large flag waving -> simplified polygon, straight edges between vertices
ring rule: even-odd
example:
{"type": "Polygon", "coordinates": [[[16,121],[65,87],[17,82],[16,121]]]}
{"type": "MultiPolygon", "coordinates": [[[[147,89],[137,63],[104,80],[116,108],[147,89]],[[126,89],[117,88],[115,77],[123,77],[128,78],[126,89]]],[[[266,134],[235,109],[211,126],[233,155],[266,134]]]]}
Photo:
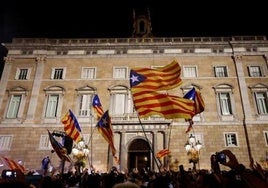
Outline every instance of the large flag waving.
{"type": "Polygon", "coordinates": [[[48,131],[50,142],[52,147],[60,159],[63,160],[70,162],[72,162],[71,158],[68,156],[67,151],[53,136],[49,131],[48,131]]]}
{"type": "Polygon", "coordinates": [[[200,91],[196,90],[193,86],[193,88],[187,92],[184,96],[185,99],[189,99],[194,101],[194,114],[193,114],[192,118],[186,119],[190,123],[186,131],[187,134],[192,128],[193,122],[193,119],[192,121],[193,116],[194,116],[204,111],[205,107],[205,105],[202,97],[200,91]]]}
{"type": "Polygon", "coordinates": [[[138,113],[140,117],[144,118],[153,115],[159,115],[167,119],[173,119],[178,118],[191,119],[194,114],[194,101],[180,97],[151,91],[144,90],[144,91],[135,92],[132,94],[136,110],[138,113]]]}
{"type": "Polygon", "coordinates": [[[100,100],[97,94],[96,94],[93,99],[92,106],[93,104],[93,108],[97,116],[97,120],[99,120],[103,114],[104,113],[103,108],[101,104],[100,100]]]}
{"type": "Polygon", "coordinates": [[[144,68],[136,68],[131,70],[130,73],[130,85],[132,90],[149,90],[154,91],[167,90],[172,89],[180,85],[182,82],[180,78],[181,71],[181,67],[179,66],[178,62],[174,61],[164,67],[156,69],[144,68]]]}
{"type": "Polygon", "coordinates": [[[98,130],[100,133],[108,143],[112,151],[113,156],[115,156],[116,152],[116,150],[114,144],[113,132],[111,124],[111,119],[109,115],[108,110],[104,112],[104,113],[100,119],[97,123],[96,128],[97,126],[98,130]]]}
{"type": "Polygon", "coordinates": [[[68,111],[62,119],[62,123],[64,124],[64,129],[65,133],[69,136],[77,143],[82,140],[81,129],[79,124],[75,116],[71,110],[69,109],[68,111]]]}
{"type": "Polygon", "coordinates": [[[23,173],[25,173],[26,170],[24,166],[13,160],[9,158],[2,156],[0,156],[0,161],[1,161],[3,165],[7,166],[7,168],[11,169],[9,170],[14,170],[18,169],[23,173]]]}

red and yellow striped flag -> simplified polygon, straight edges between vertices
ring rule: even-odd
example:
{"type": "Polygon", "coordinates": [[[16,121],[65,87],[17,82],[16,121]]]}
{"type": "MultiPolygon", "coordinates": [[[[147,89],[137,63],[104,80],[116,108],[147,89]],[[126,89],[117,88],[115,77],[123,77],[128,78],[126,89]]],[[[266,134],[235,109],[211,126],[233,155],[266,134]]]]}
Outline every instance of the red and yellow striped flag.
{"type": "Polygon", "coordinates": [[[18,163],[13,160],[3,156],[0,156],[0,159],[4,165],[5,164],[10,170],[14,170],[18,169],[22,171],[20,172],[24,173],[26,170],[24,166],[18,163]]]}
{"type": "Polygon", "coordinates": [[[182,81],[180,77],[181,73],[181,68],[178,63],[178,62],[174,61],[164,67],[156,69],[146,68],[135,68],[130,71],[130,85],[133,91],[140,90],[154,91],[167,90],[172,89],[180,85],[181,85],[182,81]]]}

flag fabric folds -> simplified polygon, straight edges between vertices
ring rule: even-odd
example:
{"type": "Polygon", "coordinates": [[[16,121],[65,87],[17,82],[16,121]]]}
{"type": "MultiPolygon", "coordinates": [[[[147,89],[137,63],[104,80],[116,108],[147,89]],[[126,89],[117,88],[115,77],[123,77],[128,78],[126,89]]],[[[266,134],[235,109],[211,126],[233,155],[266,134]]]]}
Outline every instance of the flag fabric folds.
{"type": "Polygon", "coordinates": [[[187,133],[192,129],[193,121],[192,119],[195,115],[200,113],[204,111],[205,107],[205,105],[202,97],[200,91],[196,90],[193,86],[193,88],[187,92],[184,96],[184,98],[189,99],[194,101],[194,108],[193,113],[194,111],[192,118],[189,119],[185,119],[189,122],[189,125],[185,132],[187,133]]]}
{"type": "Polygon", "coordinates": [[[170,154],[172,152],[170,150],[165,148],[166,149],[160,150],[161,151],[157,152],[156,157],[159,158],[159,159],[164,157],[170,154]]]}
{"type": "Polygon", "coordinates": [[[79,124],[75,116],[71,110],[69,109],[68,111],[62,119],[62,123],[64,124],[64,129],[65,133],[69,136],[77,143],[82,140],[81,129],[79,124]]]}
{"type": "Polygon", "coordinates": [[[97,94],[96,94],[93,99],[92,106],[93,104],[93,108],[97,116],[97,120],[99,120],[103,114],[104,113],[103,108],[101,104],[100,100],[97,94]]]}
{"type": "Polygon", "coordinates": [[[48,131],[50,142],[53,149],[61,160],[66,160],[64,161],[72,162],[72,159],[68,156],[67,151],[62,145],[63,144],[61,144],[54,138],[52,134],[48,131]]]}
{"type": "Polygon", "coordinates": [[[187,119],[191,119],[194,114],[194,102],[191,100],[180,97],[167,94],[159,93],[158,92],[143,90],[145,91],[133,92],[132,95],[136,110],[138,113],[140,117],[144,118],[153,115],[158,115],[162,116],[167,119],[183,118],[187,119]]]}
{"type": "Polygon", "coordinates": [[[100,133],[108,143],[111,149],[113,155],[114,157],[116,153],[116,149],[114,145],[114,141],[113,132],[111,124],[111,118],[110,118],[108,110],[104,112],[102,116],[97,123],[96,127],[100,133]]]}
{"type": "Polygon", "coordinates": [[[13,160],[9,158],[2,156],[0,156],[0,162],[1,160],[3,164],[7,166],[10,170],[15,170],[17,169],[21,171],[22,173],[26,172],[26,170],[24,166],[13,160]]]}
{"type": "Polygon", "coordinates": [[[167,90],[172,89],[178,86],[182,83],[182,81],[180,77],[181,72],[181,68],[178,63],[178,62],[174,61],[164,67],[156,69],[144,68],[136,68],[131,70],[130,73],[130,85],[132,90],[149,90],[154,91],[167,90]]]}

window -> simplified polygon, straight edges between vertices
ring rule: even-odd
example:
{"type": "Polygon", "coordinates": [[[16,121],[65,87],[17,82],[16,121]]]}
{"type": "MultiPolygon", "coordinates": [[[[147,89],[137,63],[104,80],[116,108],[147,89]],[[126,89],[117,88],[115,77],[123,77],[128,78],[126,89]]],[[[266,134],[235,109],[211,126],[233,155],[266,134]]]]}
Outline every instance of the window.
{"type": "Polygon", "coordinates": [[[129,76],[126,75],[128,74],[127,71],[127,67],[114,67],[113,70],[113,78],[116,79],[125,79],[129,76]]]}
{"type": "Polygon", "coordinates": [[[65,68],[53,68],[52,70],[51,79],[58,79],[56,80],[60,79],[64,79],[65,77],[65,68]]]}
{"type": "Polygon", "coordinates": [[[219,102],[221,111],[221,115],[231,115],[232,113],[231,105],[230,94],[226,92],[220,92],[219,94],[218,92],[219,98],[219,102]]]}
{"type": "Polygon", "coordinates": [[[133,102],[131,97],[130,92],[127,87],[121,86],[117,86],[110,89],[109,88],[111,97],[110,100],[110,114],[114,116],[124,116],[130,113],[132,114],[134,111],[133,106],[133,102]]]}
{"type": "Polygon", "coordinates": [[[267,147],[268,145],[268,131],[264,131],[264,137],[266,145],[267,147]]]}
{"type": "Polygon", "coordinates": [[[249,72],[249,76],[252,77],[261,77],[262,76],[261,71],[261,67],[259,66],[249,66],[248,68],[249,72]]]}
{"type": "Polygon", "coordinates": [[[7,108],[6,115],[6,119],[14,119],[20,120],[18,119],[22,118],[24,108],[25,104],[25,100],[27,92],[24,88],[18,87],[14,88],[10,89],[12,90],[8,90],[9,98],[9,102],[7,108]]]}
{"type": "Polygon", "coordinates": [[[216,95],[216,100],[219,117],[221,117],[222,120],[227,121],[232,121],[234,117],[234,111],[235,103],[233,95],[233,87],[227,84],[221,84],[214,87],[216,95]]]}
{"type": "Polygon", "coordinates": [[[78,97],[80,98],[79,105],[79,116],[90,116],[91,109],[93,96],[92,94],[82,94],[78,97]]]}
{"type": "Polygon", "coordinates": [[[260,92],[255,92],[256,103],[257,109],[258,114],[268,114],[268,101],[267,92],[263,92],[259,91],[260,92]]]}
{"type": "Polygon", "coordinates": [[[96,68],[94,67],[86,67],[82,68],[82,77],[81,75],[82,79],[95,79],[96,77],[96,68]]]}
{"type": "Polygon", "coordinates": [[[260,118],[267,118],[268,112],[268,89],[267,85],[261,84],[257,84],[253,86],[248,87],[251,89],[253,100],[255,103],[256,115],[257,113],[260,118]]]}
{"type": "Polygon", "coordinates": [[[28,80],[29,78],[30,73],[30,69],[26,68],[18,68],[16,72],[16,74],[15,79],[18,80],[28,80]]]}
{"type": "Polygon", "coordinates": [[[52,148],[49,137],[48,135],[42,135],[40,136],[39,149],[44,150],[51,150],[52,148]]]}
{"type": "Polygon", "coordinates": [[[56,117],[57,113],[58,104],[59,96],[58,94],[50,94],[48,97],[47,106],[46,110],[45,117],[56,117]]]}
{"type": "Polygon", "coordinates": [[[215,68],[214,66],[215,76],[216,77],[227,77],[227,67],[225,66],[216,66],[215,68]]]}
{"type": "Polygon", "coordinates": [[[14,136],[8,135],[0,135],[0,151],[6,150],[10,150],[11,149],[11,145],[13,137],[14,136]]]}
{"type": "Polygon", "coordinates": [[[184,77],[197,77],[197,68],[194,66],[189,67],[191,66],[184,66],[183,69],[183,73],[184,77]]]}
{"type": "Polygon", "coordinates": [[[7,116],[5,117],[10,118],[17,118],[18,113],[21,101],[22,95],[12,95],[11,98],[8,108],[7,112],[7,116]]]}
{"type": "Polygon", "coordinates": [[[91,114],[92,107],[92,103],[93,97],[96,92],[97,91],[93,88],[88,86],[84,87],[82,87],[78,89],[77,88],[78,102],[78,111],[79,117],[89,117],[92,113],[91,114]]]}
{"type": "Polygon", "coordinates": [[[237,147],[238,145],[237,137],[237,133],[224,133],[225,143],[226,146],[229,147],[237,147]]]}
{"type": "Polygon", "coordinates": [[[44,111],[44,115],[45,119],[46,123],[56,123],[60,118],[62,106],[62,98],[64,93],[64,89],[62,87],[56,86],[52,86],[50,87],[45,89],[46,98],[44,111]],[[47,118],[48,121],[46,121],[47,118]],[[51,120],[53,121],[50,121],[51,120]]]}

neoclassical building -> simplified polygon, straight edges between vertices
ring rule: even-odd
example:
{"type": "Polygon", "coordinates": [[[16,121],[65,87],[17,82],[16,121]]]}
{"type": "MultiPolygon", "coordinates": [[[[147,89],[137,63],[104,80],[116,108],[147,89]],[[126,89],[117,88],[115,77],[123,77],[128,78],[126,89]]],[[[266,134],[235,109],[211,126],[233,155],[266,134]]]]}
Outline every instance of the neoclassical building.
{"type": "Polygon", "coordinates": [[[134,35],[129,38],[82,38],[62,39],[40,38],[14,38],[11,43],[6,44],[8,51],[0,84],[0,154],[16,160],[22,160],[26,168],[39,170],[43,156],[50,155],[53,166],[59,166],[60,160],[56,154],[51,152],[51,147],[47,131],[63,131],[62,116],[70,109],[74,112],[81,126],[83,138],[89,147],[88,165],[92,164],[98,171],[106,171],[115,165],[108,144],[95,128],[97,120],[92,107],[92,97],[97,93],[104,109],[108,110],[111,117],[114,134],[114,140],[120,162],[119,168],[123,170],[135,168],[150,168],[158,171],[159,163],[154,154],[164,148],[169,148],[173,160],[177,159],[186,169],[191,168],[185,148],[185,144],[191,134],[202,143],[198,168],[205,169],[210,169],[210,156],[216,152],[225,149],[231,150],[236,156],[239,161],[248,167],[250,159],[261,162],[267,159],[268,145],[268,42],[265,36],[200,37],[170,38],[161,38],[151,35],[150,23],[146,17],[136,16],[134,35]],[[184,133],[189,124],[183,119],[176,119],[170,120],[155,116],[140,120],[134,109],[130,90],[129,77],[130,70],[135,67],[159,68],[166,65],[174,60],[178,61],[181,67],[181,74],[182,84],[170,92],[182,97],[190,88],[194,87],[200,91],[205,103],[205,111],[195,116],[193,130],[189,133],[184,133]]]}

